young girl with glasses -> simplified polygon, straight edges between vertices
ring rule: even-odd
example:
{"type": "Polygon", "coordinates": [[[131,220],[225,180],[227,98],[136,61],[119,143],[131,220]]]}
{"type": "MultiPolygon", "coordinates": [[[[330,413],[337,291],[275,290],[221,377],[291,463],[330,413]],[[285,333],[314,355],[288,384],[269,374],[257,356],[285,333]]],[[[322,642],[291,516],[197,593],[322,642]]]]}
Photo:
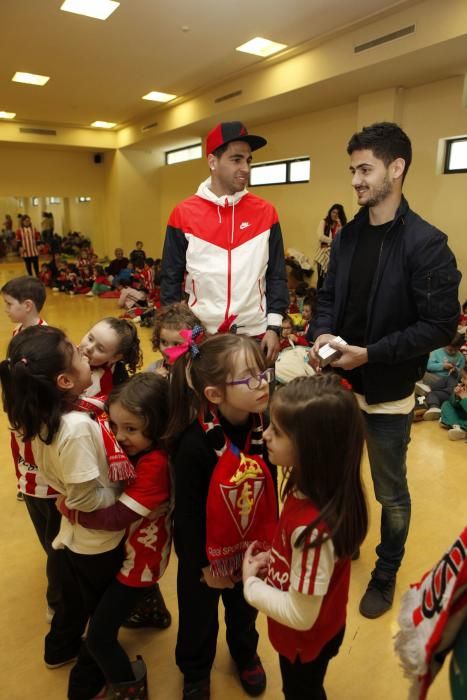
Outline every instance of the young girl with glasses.
{"type": "Polygon", "coordinates": [[[323,683],[329,660],[337,654],[344,635],[350,576],[351,557],[361,544],[367,532],[368,518],[360,470],[364,439],[363,420],[355,398],[348,383],[334,374],[322,374],[311,377],[298,377],[276,392],[271,403],[271,420],[264,437],[271,462],[285,467],[284,505],[270,552],[258,551],[255,543],[247,549],[243,566],[244,593],[249,603],[267,615],[270,641],[279,654],[285,700],[326,699],[323,683]]]}
{"type": "Polygon", "coordinates": [[[249,543],[257,539],[267,548],[274,530],[277,510],[275,477],[265,459],[262,435],[262,414],[269,404],[269,384],[273,377],[273,370],[267,369],[260,346],[247,336],[224,334],[202,339],[202,328],[180,331],[185,343],[173,350],[179,356],[172,371],[169,437],[175,440],[173,459],[175,486],[174,544],[178,558],[178,580],[179,625],[175,659],[184,676],[183,699],[206,700],[210,697],[210,672],[215,657],[218,627],[218,604],[221,596],[224,604],[228,646],[244,689],[249,695],[259,695],[266,687],[266,677],[257,653],[258,635],[255,628],[256,611],[245,602],[241,582],[241,566],[244,552],[249,543]]]}

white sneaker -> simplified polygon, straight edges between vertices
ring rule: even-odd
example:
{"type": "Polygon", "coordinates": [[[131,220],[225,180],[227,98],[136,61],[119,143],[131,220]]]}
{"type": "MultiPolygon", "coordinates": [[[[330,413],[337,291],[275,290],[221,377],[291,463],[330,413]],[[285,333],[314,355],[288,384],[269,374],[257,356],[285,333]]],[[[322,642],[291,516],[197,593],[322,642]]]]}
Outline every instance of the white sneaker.
{"type": "Polygon", "coordinates": [[[415,387],[415,394],[418,396],[422,396],[427,394],[431,392],[431,387],[420,380],[419,382],[416,382],[415,387]]]}
{"type": "Polygon", "coordinates": [[[87,297],[91,297],[95,296],[93,292],[92,291],[88,291],[90,292],[87,292],[85,296],[87,297]]]}
{"type": "Polygon", "coordinates": [[[437,407],[430,407],[425,413],[423,416],[423,420],[427,421],[431,421],[438,420],[441,414],[441,409],[437,407]]]}
{"type": "Polygon", "coordinates": [[[450,429],[448,431],[448,438],[451,440],[462,440],[466,438],[467,436],[467,432],[462,429],[459,425],[455,425],[450,429]]]}

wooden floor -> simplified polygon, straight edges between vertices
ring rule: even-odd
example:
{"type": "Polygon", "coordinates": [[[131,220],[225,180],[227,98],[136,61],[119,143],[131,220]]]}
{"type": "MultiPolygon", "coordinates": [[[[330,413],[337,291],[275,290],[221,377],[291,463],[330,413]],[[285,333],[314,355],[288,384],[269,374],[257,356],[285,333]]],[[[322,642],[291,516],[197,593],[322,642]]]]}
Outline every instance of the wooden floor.
{"type": "MultiPolygon", "coordinates": [[[[339,655],[330,665],[326,685],[329,700],[400,700],[408,697],[408,687],[392,649],[400,595],[429,568],[436,562],[466,524],[467,443],[449,442],[446,434],[435,422],[414,424],[409,455],[409,477],[413,505],[412,522],[405,559],[398,578],[394,609],[379,619],[371,621],[359,616],[358,605],[374,562],[374,549],[378,538],[379,516],[366,465],[365,474],[371,511],[371,530],[362,548],[361,558],[353,564],[346,637],[339,655]]],[[[46,632],[44,557],[23,503],[15,501],[16,489],[5,417],[1,412],[0,417],[0,524],[1,542],[0,595],[0,659],[0,700],[63,700],[66,696],[68,667],[48,671],[42,661],[43,636],[46,632]]],[[[174,554],[160,586],[173,616],[172,628],[162,632],[122,630],[121,639],[131,656],[141,652],[148,666],[151,700],[178,700],[181,696],[181,677],[174,662],[177,615],[175,584],[176,560],[174,554]]],[[[103,316],[119,314],[114,300],[70,296],[49,292],[43,315],[48,322],[63,328],[76,343],[91,325],[103,316]]],[[[217,655],[212,675],[212,700],[234,700],[246,698],[236,678],[221,628],[217,655]]],[[[277,658],[268,641],[264,616],[259,616],[260,652],[268,677],[268,688],[263,697],[273,700],[282,698],[277,658]]],[[[444,668],[429,695],[430,700],[447,700],[449,696],[447,674],[444,668]]],[[[0,264],[0,286],[13,277],[24,273],[20,263],[4,262],[0,264]]],[[[146,364],[151,361],[150,330],[143,327],[140,331],[146,364]]],[[[6,315],[0,327],[2,354],[11,336],[11,325],[6,315]]]]}

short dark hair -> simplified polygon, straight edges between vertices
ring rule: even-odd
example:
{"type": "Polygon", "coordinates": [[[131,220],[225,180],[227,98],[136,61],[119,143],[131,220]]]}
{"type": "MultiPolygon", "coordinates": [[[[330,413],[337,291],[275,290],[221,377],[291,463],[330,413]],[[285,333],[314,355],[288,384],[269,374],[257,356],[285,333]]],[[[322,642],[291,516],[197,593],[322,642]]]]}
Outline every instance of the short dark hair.
{"type": "Polygon", "coordinates": [[[451,347],[459,349],[461,348],[465,341],[465,335],[461,333],[457,332],[448,344],[451,347]]]}
{"type": "Polygon", "coordinates": [[[397,158],[402,158],[405,162],[405,167],[402,180],[404,180],[412,160],[412,148],[410,140],[406,134],[397,124],[390,122],[379,122],[363,128],[362,131],[354,133],[349,142],[347,148],[347,152],[350,156],[354,151],[367,150],[371,150],[374,156],[383,161],[386,167],[397,158]]]}
{"type": "Polygon", "coordinates": [[[226,143],[220,146],[211,153],[217,158],[220,158],[226,151],[228,147],[231,142],[226,143]]]}
{"type": "Polygon", "coordinates": [[[113,388],[108,398],[107,404],[108,408],[117,401],[121,403],[123,407],[131,413],[141,417],[144,421],[143,435],[152,441],[154,445],[159,445],[162,437],[166,430],[169,413],[169,384],[166,378],[151,372],[144,372],[132,376],[128,381],[113,388]]]}
{"type": "Polygon", "coordinates": [[[22,276],[8,281],[2,288],[1,291],[3,294],[7,294],[21,303],[27,300],[31,300],[39,313],[43,307],[46,299],[46,289],[44,284],[38,278],[27,276],[22,276]]]}

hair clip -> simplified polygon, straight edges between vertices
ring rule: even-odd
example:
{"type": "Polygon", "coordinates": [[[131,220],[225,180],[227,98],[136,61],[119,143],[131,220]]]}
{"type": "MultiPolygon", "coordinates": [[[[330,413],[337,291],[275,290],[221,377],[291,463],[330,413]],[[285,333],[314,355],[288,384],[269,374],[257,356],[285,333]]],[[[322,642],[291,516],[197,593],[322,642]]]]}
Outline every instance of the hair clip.
{"type": "Polygon", "coordinates": [[[182,329],[179,334],[186,341],[178,346],[174,346],[166,349],[165,353],[168,358],[170,364],[172,364],[182,355],[190,351],[192,360],[199,356],[200,352],[198,345],[204,337],[204,330],[201,326],[197,325],[192,329],[182,329]]]}
{"type": "Polygon", "coordinates": [[[341,385],[344,389],[352,391],[353,390],[352,386],[348,381],[347,379],[341,377],[340,382],[341,385]]]}

